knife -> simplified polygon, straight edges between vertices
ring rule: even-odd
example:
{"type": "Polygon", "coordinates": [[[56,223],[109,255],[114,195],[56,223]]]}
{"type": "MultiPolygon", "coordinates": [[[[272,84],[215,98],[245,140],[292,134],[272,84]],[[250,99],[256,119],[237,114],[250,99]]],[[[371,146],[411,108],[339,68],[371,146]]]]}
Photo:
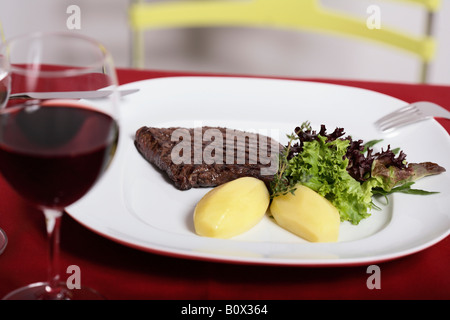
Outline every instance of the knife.
{"type": "MultiPolygon", "coordinates": [[[[110,95],[114,91],[110,90],[101,90],[97,91],[74,91],[52,92],[31,92],[15,93],[10,95],[9,99],[91,99],[104,98],[110,95]]],[[[117,90],[121,97],[139,91],[139,89],[129,89],[125,90],[117,90]]]]}

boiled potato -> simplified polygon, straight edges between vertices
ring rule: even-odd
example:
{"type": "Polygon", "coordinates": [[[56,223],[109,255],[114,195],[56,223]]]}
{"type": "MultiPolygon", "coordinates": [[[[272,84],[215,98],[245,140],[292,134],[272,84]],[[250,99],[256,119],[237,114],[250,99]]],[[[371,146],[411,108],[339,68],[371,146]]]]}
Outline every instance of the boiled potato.
{"type": "Polygon", "coordinates": [[[340,223],[340,216],[338,210],[326,199],[308,187],[298,184],[294,194],[289,193],[285,195],[278,196],[273,199],[270,207],[270,211],[276,221],[280,226],[293,233],[311,242],[336,242],[338,239],[340,223]]]}
{"type": "Polygon", "coordinates": [[[240,234],[248,230],[257,224],[265,214],[269,205],[269,193],[265,185],[261,180],[250,177],[243,177],[226,183],[211,190],[200,200],[196,206],[194,213],[194,223],[195,231],[198,235],[217,238],[230,238],[240,234]]]}

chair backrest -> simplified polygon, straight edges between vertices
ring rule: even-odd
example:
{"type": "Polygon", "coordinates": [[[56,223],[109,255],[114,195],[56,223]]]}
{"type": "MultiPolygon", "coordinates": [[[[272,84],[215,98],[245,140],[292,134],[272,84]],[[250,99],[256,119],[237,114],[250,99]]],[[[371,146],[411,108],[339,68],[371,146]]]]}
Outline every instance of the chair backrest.
{"type": "Polygon", "coordinates": [[[424,35],[415,35],[384,26],[377,29],[368,28],[367,20],[323,7],[318,0],[255,0],[244,1],[228,0],[206,1],[197,0],[183,1],[167,1],[146,3],[142,0],[137,0],[129,7],[129,21],[132,32],[133,50],[132,59],[134,67],[140,68],[144,67],[144,43],[143,32],[150,29],[167,28],[230,26],[269,27],[293,30],[305,30],[321,32],[370,40],[404,50],[417,56],[422,61],[422,73],[419,80],[426,82],[428,65],[434,56],[437,45],[430,32],[431,20],[434,12],[438,10],[441,0],[389,0],[420,5],[427,11],[428,27],[424,35]]]}
{"type": "Polygon", "coordinates": [[[6,40],[3,29],[1,22],[0,20],[0,43],[5,42],[6,40]]]}

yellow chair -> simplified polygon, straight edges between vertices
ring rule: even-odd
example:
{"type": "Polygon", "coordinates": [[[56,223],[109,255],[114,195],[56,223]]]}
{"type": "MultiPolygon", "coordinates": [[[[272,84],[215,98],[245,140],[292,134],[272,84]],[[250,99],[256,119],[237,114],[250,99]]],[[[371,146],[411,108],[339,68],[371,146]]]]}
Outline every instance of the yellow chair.
{"type": "Polygon", "coordinates": [[[0,43],[5,42],[6,40],[2,26],[1,21],[0,23],[0,43]]]}
{"type": "Polygon", "coordinates": [[[380,28],[369,28],[366,20],[329,9],[320,5],[319,0],[215,0],[211,1],[197,0],[173,1],[167,1],[146,3],[142,0],[137,0],[129,7],[129,21],[132,32],[133,67],[140,68],[144,67],[144,31],[159,28],[210,27],[226,26],[269,27],[292,30],[307,30],[347,36],[376,41],[404,50],[417,56],[422,62],[421,82],[426,82],[427,78],[428,65],[433,58],[436,50],[436,44],[430,33],[431,20],[434,12],[438,10],[441,0],[389,0],[420,5],[427,11],[427,29],[423,36],[418,36],[384,26],[380,28]]]}

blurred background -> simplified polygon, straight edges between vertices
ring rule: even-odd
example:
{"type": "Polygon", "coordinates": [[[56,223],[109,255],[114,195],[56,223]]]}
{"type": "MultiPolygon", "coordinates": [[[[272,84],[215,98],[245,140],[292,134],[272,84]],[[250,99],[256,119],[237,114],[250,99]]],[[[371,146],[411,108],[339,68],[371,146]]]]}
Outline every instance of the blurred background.
{"type": "MultiPolygon", "coordinates": [[[[168,29],[149,31],[145,33],[145,47],[146,51],[145,68],[154,69],[211,72],[272,76],[285,76],[315,78],[331,78],[412,83],[417,82],[420,69],[420,63],[417,57],[370,43],[360,42],[352,39],[321,34],[295,31],[273,30],[266,28],[219,27],[209,28],[168,29]]],[[[7,38],[34,31],[69,31],[88,35],[102,42],[113,55],[117,67],[131,67],[131,32],[129,27],[127,11],[132,0],[0,0],[0,20],[7,38]],[[71,14],[66,11],[71,4],[80,7],[80,22],[79,29],[68,30],[67,21],[71,14]]],[[[381,27],[385,25],[393,26],[406,31],[419,34],[424,30],[426,23],[426,15],[419,6],[406,6],[401,2],[382,0],[320,0],[324,6],[344,11],[366,19],[370,15],[366,12],[369,6],[376,5],[380,8],[381,27]]],[[[434,61],[430,64],[428,83],[450,85],[450,0],[443,0],[439,11],[435,14],[432,30],[438,44],[434,61]]],[[[151,3],[162,0],[146,0],[151,3]]]]}

